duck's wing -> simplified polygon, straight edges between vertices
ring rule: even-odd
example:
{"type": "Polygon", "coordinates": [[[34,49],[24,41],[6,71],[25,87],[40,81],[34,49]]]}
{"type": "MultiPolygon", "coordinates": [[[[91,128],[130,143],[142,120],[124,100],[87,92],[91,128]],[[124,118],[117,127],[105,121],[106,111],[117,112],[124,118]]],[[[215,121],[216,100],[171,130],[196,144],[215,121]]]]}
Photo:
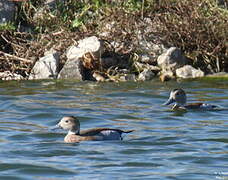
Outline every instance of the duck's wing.
{"type": "Polygon", "coordinates": [[[190,109],[203,109],[208,110],[217,108],[217,106],[215,105],[203,103],[193,103],[186,105],[185,108],[190,109]]]}
{"type": "Polygon", "coordinates": [[[133,130],[124,131],[119,129],[107,128],[95,128],[93,129],[85,130],[80,133],[80,136],[87,137],[91,137],[91,136],[95,138],[95,140],[122,140],[122,133],[129,133],[133,131],[133,130]]]}
{"type": "Polygon", "coordinates": [[[82,130],[80,133],[80,135],[83,136],[93,136],[101,134],[99,133],[110,131],[119,133],[121,135],[123,133],[129,133],[135,131],[133,130],[126,130],[126,131],[118,129],[112,128],[92,128],[94,129],[82,130]]]}

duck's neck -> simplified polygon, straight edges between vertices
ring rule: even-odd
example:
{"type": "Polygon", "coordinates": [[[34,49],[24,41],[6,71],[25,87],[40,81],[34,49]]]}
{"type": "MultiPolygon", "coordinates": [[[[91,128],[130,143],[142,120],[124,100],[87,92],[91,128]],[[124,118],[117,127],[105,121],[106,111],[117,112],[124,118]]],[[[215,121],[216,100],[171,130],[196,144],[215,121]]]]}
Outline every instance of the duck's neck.
{"type": "Polygon", "coordinates": [[[78,130],[69,130],[68,133],[68,135],[79,135],[80,133],[80,131],[78,130]]]}
{"type": "Polygon", "coordinates": [[[175,105],[171,108],[174,110],[181,109],[185,109],[186,108],[186,104],[181,104],[175,103],[177,104],[173,104],[175,105]]]}

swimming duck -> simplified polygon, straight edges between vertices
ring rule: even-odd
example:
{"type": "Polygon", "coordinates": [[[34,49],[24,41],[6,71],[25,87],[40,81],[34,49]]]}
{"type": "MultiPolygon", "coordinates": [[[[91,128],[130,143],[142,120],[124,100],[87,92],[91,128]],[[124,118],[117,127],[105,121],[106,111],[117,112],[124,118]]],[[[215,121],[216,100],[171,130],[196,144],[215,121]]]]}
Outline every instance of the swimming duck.
{"type": "Polygon", "coordinates": [[[78,119],[76,117],[72,116],[64,116],[56,126],[65,130],[68,130],[68,134],[65,136],[64,141],[68,143],[74,143],[82,141],[93,141],[112,140],[121,140],[123,139],[122,136],[123,133],[129,133],[133,131],[133,130],[124,131],[119,129],[107,128],[97,128],[81,131],[80,130],[80,123],[78,119]]]}
{"type": "Polygon", "coordinates": [[[187,99],[185,91],[182,89],[175,89],[170,92],[170,96],[168,100],[163,104],[165,105],[169,105],[173,103],[175,103],[173,107],[172,108],[173,110],[180,109],[198,109],[209,110],[217,108],[217,107],[218,106],[204,103],[194,103],[186,104],[187,99]]]}

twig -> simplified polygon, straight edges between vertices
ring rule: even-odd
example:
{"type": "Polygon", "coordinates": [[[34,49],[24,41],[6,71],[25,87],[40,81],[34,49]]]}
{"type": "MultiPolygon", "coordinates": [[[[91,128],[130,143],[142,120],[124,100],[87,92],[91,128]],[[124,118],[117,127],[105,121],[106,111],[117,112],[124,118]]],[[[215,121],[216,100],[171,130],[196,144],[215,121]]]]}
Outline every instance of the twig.
{"type": "Polygon", "coordinates": [[[0,54],[2,54],[7,57],[12,58],[14,58],[20,61],[22,61],[26,63],[33,63],[34,61],[27,59],[23,58],[13,55],[6,53],[2,51],[0,51],[0,54]]]}

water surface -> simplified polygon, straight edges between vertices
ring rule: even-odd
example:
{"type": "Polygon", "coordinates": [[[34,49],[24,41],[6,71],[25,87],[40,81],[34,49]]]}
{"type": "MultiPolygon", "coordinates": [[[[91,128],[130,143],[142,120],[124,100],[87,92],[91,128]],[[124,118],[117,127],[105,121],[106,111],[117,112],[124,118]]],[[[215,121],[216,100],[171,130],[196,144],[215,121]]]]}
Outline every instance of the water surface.
{"type": "Polygon", "coordinates": [[[228,83],[224,81],[197,81],[161,83],[155,80],[150,82],[103,83],[66,81],[42,81],[0,82],[0,179],[58,180],[73,179],[151,179],[188,179],[192,180],[213,179],[228,179],[228,109],[228,83]],[[125,130],[133,129],[136,131],[125,136],[123,141],[92,142],[84,142],[77,144],[67,144],[62,142],[66,132],[61,130],[52,132],[49,128],[55,125],[61,117],[66,115],[74,115],[80,119],[82,128],[105,127],[120,128],[125,130]],[[188,100],[192,102],[199,101],[209,102],[224,107],[223,111],[201,111],[175,112],[166,106],[161,106],[168,98],[170,90],[179,87],[184,88],[188,94],[188,100]]]}

